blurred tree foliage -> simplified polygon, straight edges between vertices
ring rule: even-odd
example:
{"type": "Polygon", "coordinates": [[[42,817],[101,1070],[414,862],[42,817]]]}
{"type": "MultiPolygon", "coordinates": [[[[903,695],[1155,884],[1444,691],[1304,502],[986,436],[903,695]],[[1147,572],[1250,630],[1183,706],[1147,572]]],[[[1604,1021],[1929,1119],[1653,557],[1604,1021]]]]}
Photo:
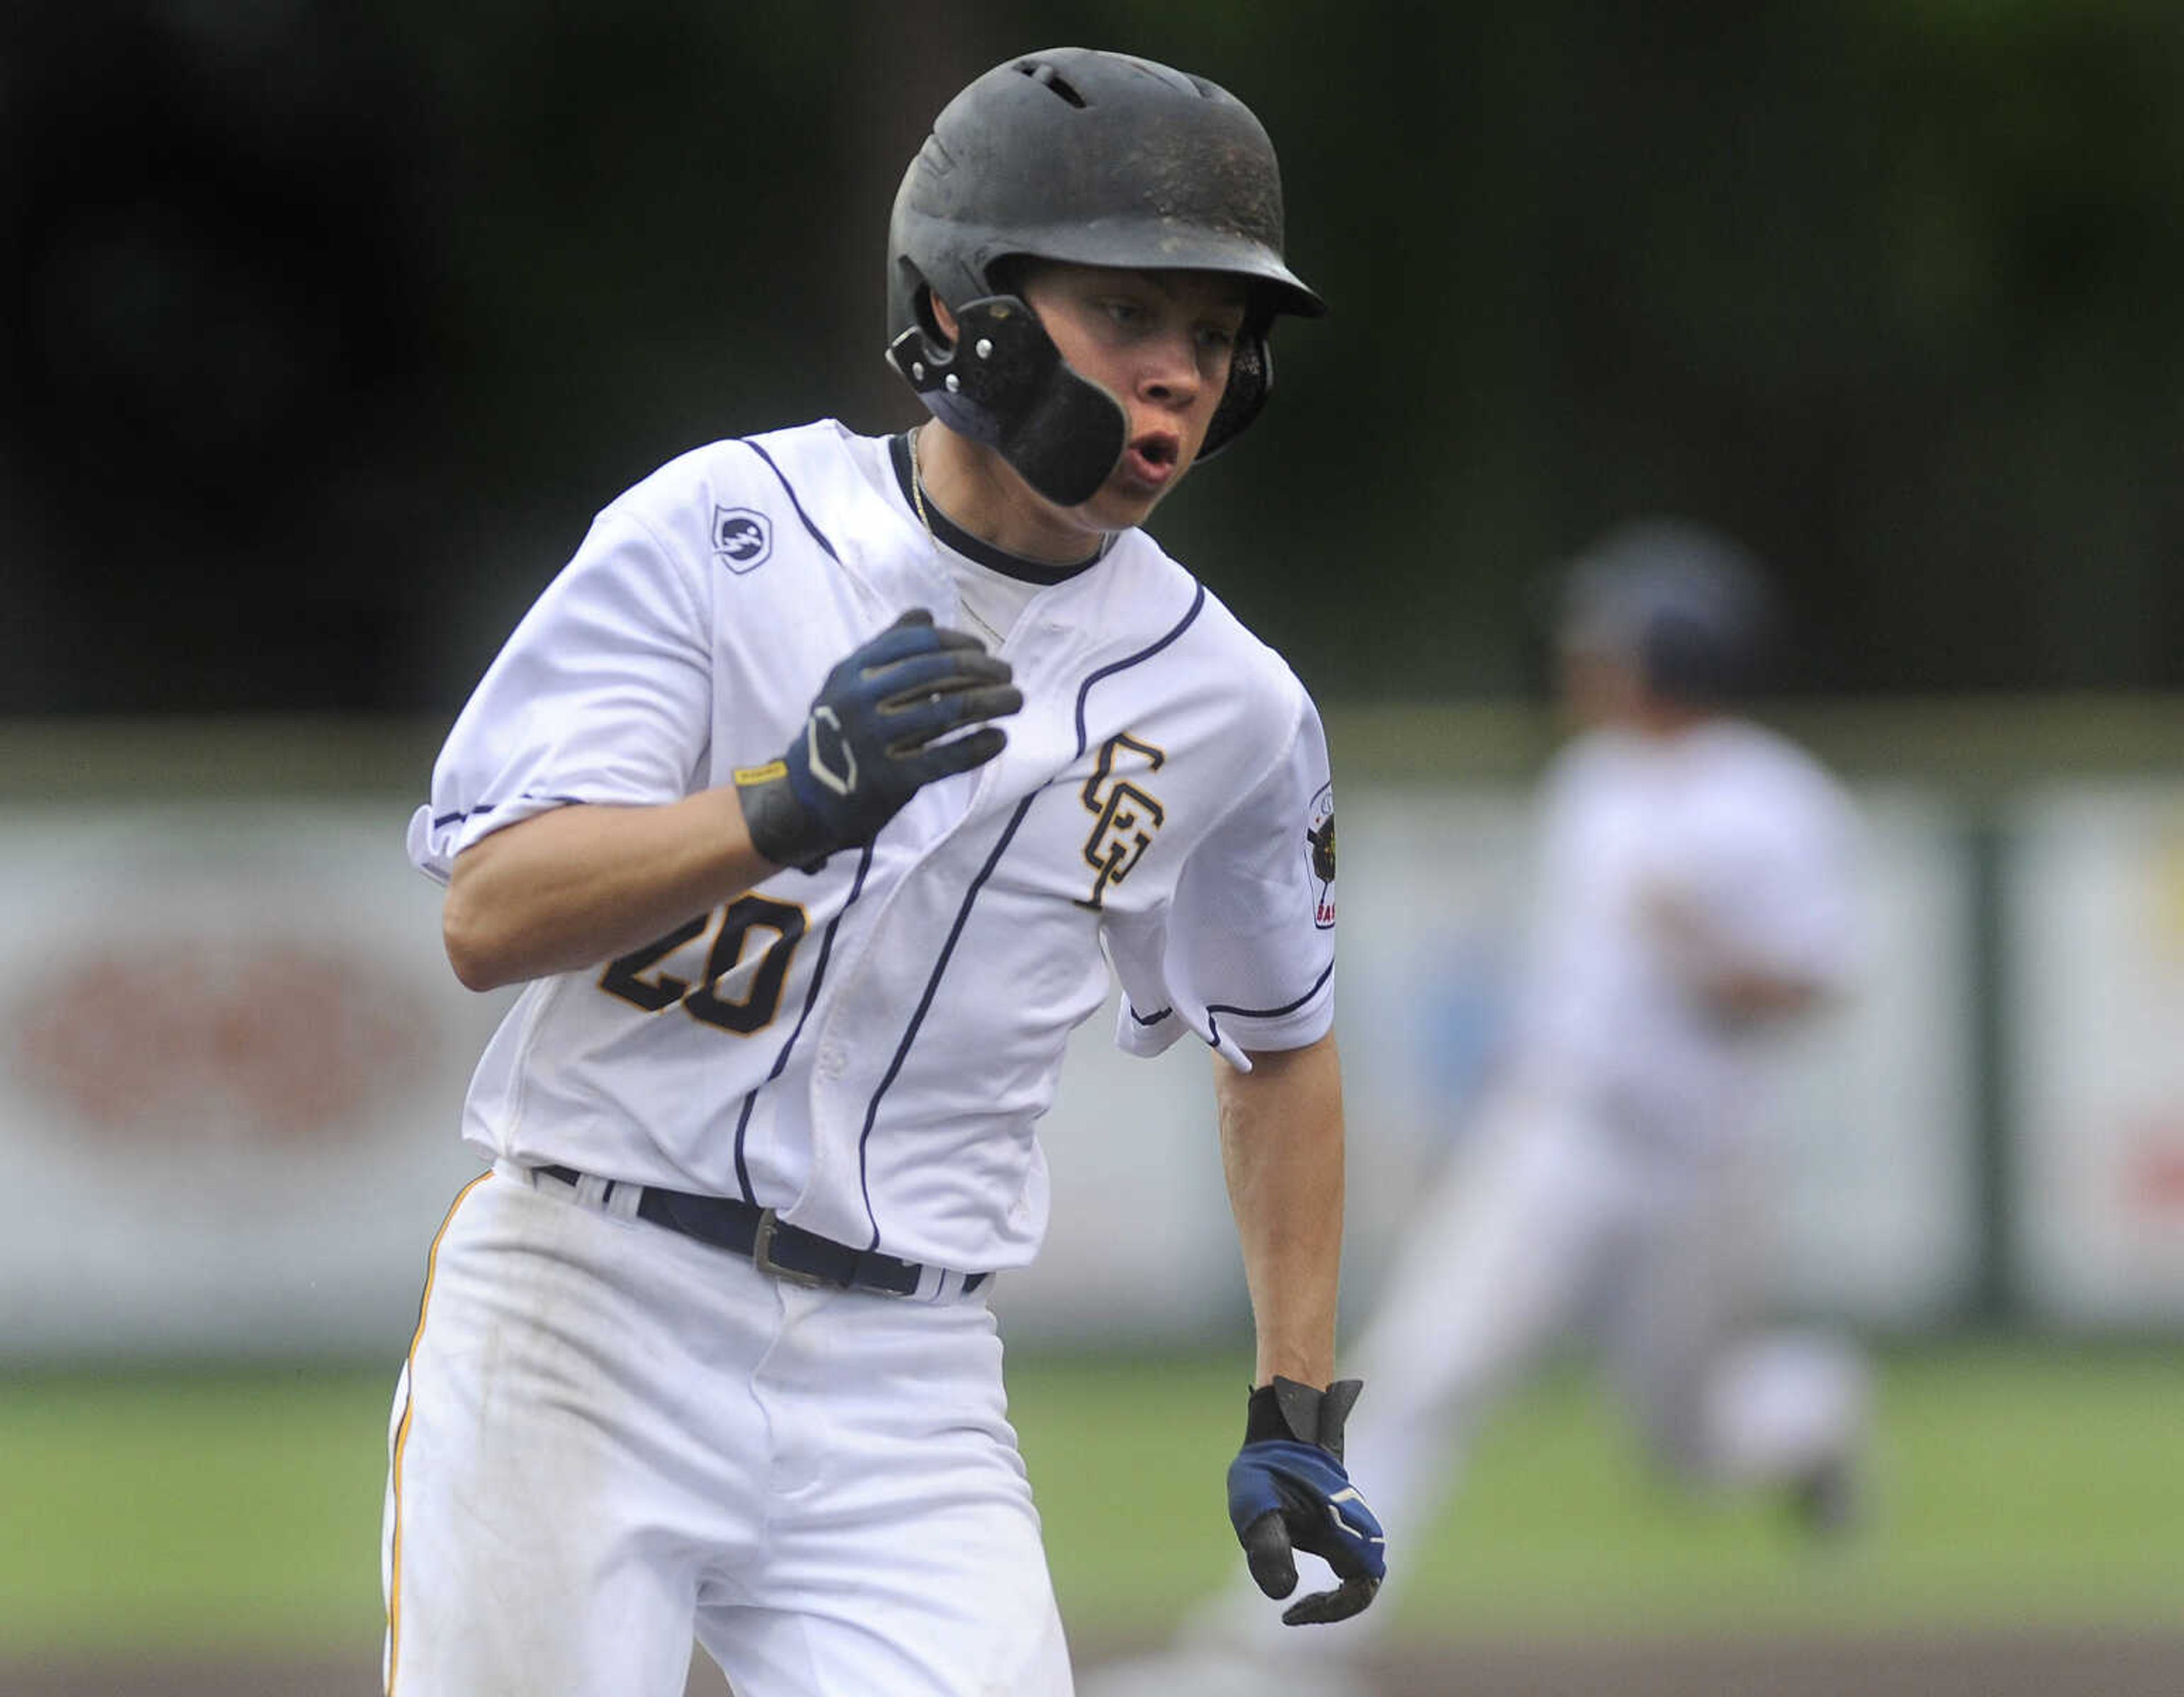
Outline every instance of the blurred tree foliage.
{"type": "Polygon", "coordinates": [[[978,71],[1020,49],[1068,39],[1119,47],[1213,75],[1255,106],[1283,152],[1295,265],[1334,303],[1327,324],[1283,326],[1277,398],[1244,448],[1195,477],[1154,528],[1331,698],[1502,694],[1529,685],[1542,570],[1618,517],[1669,510],[1720,523],[1776,563],[1805,640],[1794,686],[1822,692],[2184,687],[2184,10],[2164,0],[1847,0],[1812,7],[1491,0],[1464,6],[1081,3],[1043,7],[1034,42],[1001,0],[922,9],[896,6],[304,0],[249,7],[111,0],[21,0],[0,17],[0,711],[451,708],[598,505],[693,442],[829,414],[878,430],[917,416],[879,365],[884,222],[894,182],[938,106],[978,71]]]}

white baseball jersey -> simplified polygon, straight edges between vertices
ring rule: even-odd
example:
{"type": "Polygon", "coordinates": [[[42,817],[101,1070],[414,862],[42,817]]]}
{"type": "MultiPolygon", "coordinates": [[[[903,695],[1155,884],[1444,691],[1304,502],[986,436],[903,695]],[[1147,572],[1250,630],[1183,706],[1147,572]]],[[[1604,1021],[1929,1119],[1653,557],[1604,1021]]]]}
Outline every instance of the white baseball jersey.
{"type": "MultiPolygon", "coordinates": [[[[531,983],[488,1047],[465,1104],[465,1136],[488,1155],[754,1201],[836,1241],[967,1273],[1019,1266],[1033,1255],[1047,1217],[1047,1178],[1033,1127],[1050,1100],[1069,1031],[1103,1004],[1112,965],[1126,993],[1117,1041],[1150,1055],[1189,1030],[1246,1066],[1245,1050],[1305,1045],[1332,1023],[1334,835],[1328,759],[1318,714],[1290,669],[1147,536],[1131,531],[1089,568],[1033,592],[1000,647],[1027,699],[997,759],[920,790],[867,850],[837,853],[815,874],[789,871],[617,961],[531,983]]],[[[961,625],[956,578],[900,488],[883,438],[860,437],[833,421],[702,448],[671,462],[603,510],[576,556],[515,630],[456,722],[409,836],[415,863],[443,882],[457,854],[489,832],[558,805],[667,804],[776,757],[796,734],[828,670],[911,607],[961,625]]]]}
{"type": "Polygon", "coordinates": [[[1515,1065],[1524,1073],[1621,1122],[1637,1125],[1665,1141],[1700,1148],[1736,1132],[1754,1080],[1756,1034],[1723,1022],[1682,972],[1657,908],[1664,901],[1685,907],[1741,962],[1830,989],[1847,980],[1856,956],[1853,892],[1854,819],[1849,801],[1819,764],[1786,740],[1748,721],[1719,718],[1667,740],[1596,731],[1567,748],[1546,779],[1532,938],[1517,1018],[1515,1065]]]}

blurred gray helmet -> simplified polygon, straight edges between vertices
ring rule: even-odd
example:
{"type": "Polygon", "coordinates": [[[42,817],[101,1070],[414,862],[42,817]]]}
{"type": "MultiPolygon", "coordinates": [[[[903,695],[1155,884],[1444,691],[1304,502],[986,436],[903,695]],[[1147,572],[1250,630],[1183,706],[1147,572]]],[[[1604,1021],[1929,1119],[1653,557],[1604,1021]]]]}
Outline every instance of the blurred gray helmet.
{"type": "Polygon", "coordinates": [[[1773,594],[1757,559],[1731,540],[1702,526],[1682,520],[1655,518],[1632,521],[1609,531],[1571,564],[1563,582],[1556,634],[1563,648],[1607,653],[1633,663],[1652,693],[1691,705],[1711,707],[1747,694],[1766,682],[1774,648],[1778,615],[1773,594]]]}
{"type": "Polygon", "coordinates": [[[1126,445],[1127,419],[1114,398],[1069,369],[1023,301],[1007,292],[1006,261],[1026,258],[1135,270],[1198,270],[1236,275],[1250,284],[1250,303],[1226,391],[1198,457],[1210,458],[1251,422],[1272,386],[1268,331],[1276,313],[1321,316],[1325,304],[1283,261],[1283,205],[1277,161],[1269,137],[1247,107],[1213,83],[1143,59],[1067,47],[1017,58],[978,77],[947,105],[902,180],[889,232],[889,359],[944,424],[998,450],[1039,492],[1065,506],[1089,498],[1108,476],[1126,445]],[[941,335],[930,303],[935,294],[951,309],[961,332],[953,345],[941,335]]]}

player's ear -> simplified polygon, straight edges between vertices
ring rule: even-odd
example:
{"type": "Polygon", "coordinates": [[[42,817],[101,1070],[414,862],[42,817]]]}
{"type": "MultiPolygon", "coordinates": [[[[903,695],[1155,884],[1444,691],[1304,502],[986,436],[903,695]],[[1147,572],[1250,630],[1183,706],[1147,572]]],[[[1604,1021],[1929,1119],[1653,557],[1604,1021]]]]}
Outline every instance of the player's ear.
{"type": "Polygon", "coordinates": [[[928,302],[930,314],[935,326],[945,340],[951,344],[957,339],[959,325],[956,316],[937,293],[928,290],[928,302]]]}

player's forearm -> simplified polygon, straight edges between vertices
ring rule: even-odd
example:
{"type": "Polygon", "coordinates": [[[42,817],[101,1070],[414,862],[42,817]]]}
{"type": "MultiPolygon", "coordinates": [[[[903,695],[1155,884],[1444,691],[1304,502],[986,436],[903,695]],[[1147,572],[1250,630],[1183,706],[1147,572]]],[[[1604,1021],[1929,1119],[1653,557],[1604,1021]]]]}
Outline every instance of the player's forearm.
{"type": "Polygon", "coordinates": [[[741,893],[779,870],[751,848],[735,792],[724,787],[657,807],[566,806],[481,838],[455,860],[443,915],[443,940],[451,966],[465,985],[479,991],[561,971],[588,968],[634,949],[741,893]]]}
{"type": "Polygon", "coordinates": [[[1217,1060],[1217,1088],[1224,1169],[1256,1323],[1257,1350],[1255,1383],[1266,1384],[1277,1374],[1320,1387],[1333,1379],[1344,1199],[1344,1134],[1339,1056],[1332,1034],[1302,1049],[1253,1054],[1254,1071],[1245,1075],[1217,1060]]]}
{"type": "Polygon", "coordinates": [[[1758,957],[1738,945],[1707,917],[1703,906],[1672,889],[1657,887],[1646,893],[1645,904],[1655,936],[1674,973],[1719,1019],[1738,1024],[1792,1017],[1811,1010],[1826,999],[1830,987],[1822,977],[1758,957]]]}
{"type": "Polygon", "coordinates": [[[1791,1019],[1809,1013],[1826,999],[1826,988],[1815,981],[1752,967],[1726,965],[1716,970],[1702,982],[1702,993],[1719,1018],[1740,1024],[1791,1019]]]}

